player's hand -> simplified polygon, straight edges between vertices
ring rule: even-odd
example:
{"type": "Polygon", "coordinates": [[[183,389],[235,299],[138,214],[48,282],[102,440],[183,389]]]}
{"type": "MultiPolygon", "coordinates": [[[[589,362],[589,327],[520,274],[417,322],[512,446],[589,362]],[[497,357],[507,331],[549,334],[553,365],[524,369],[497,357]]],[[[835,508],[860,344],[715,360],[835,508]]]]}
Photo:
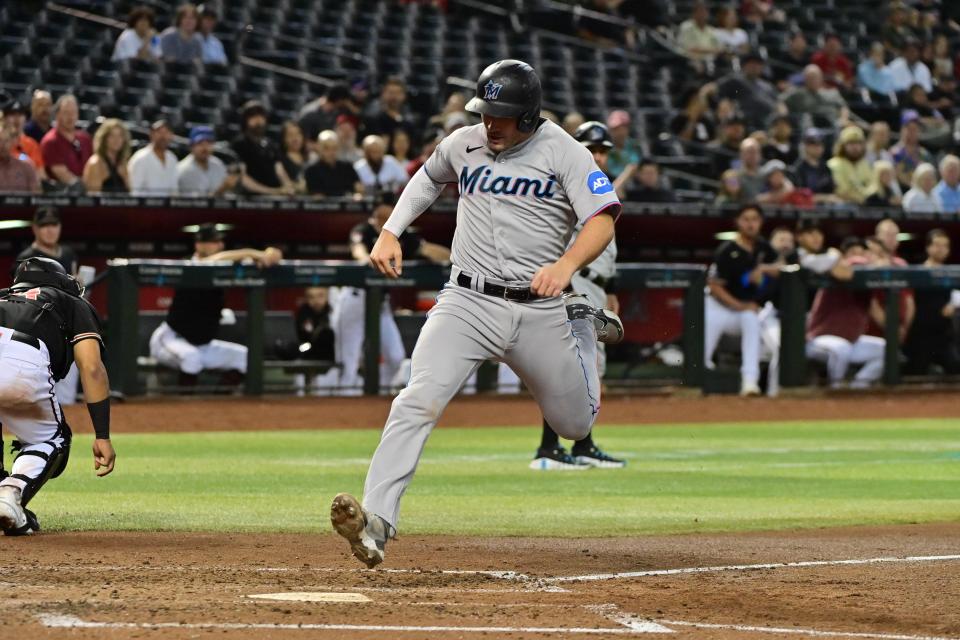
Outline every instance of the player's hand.
{"type": "Polygon", "coordinates": [[[618,297],[612,293],[607,293],[606,298],[606,308],[614,313],[619,315],[620,311],[620,305],[618,297]]]}
{"type": "Polygon", "coordinates": [[[531,284],[531,289],[533,293],[541,297],[555,297],[560,296],[569,285],[574,270],[561,260],[541,268],[536,273],[531,284]]]}
{"type": "Polygon", "coordinates": [[[95,439],[92,446],[94,461],[94,466],[98,477],[103,477],[111,473],[114,468],[116,455],[111,442],[109,439],[95,439]]]}
{"type": "Polygon", "coordinates": [[[279,249],[272,247],[267,247],[262,253],[259,260],[259,266],[264,267],[269,267],[274,266],[282,260],[282,253],[279,249]]]}
{"type": "Polygon", "coordinates": [[[383,229],[370,254],[370,262],[378,271],[389,278],[398,278],[402,273],[402,251],[398,238],[388,231],[383,229]]]}

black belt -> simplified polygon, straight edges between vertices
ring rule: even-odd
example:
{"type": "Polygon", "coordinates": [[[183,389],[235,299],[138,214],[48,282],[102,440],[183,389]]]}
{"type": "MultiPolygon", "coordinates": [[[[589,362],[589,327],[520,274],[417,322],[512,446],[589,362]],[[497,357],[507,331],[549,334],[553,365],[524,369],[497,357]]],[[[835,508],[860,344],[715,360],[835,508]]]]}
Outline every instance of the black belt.
{"type": "Polygon", "coordinates": [[[606,278],[598,274],[594,274],[592,270],[588,268],[583,268],[579,273],[580,276],[597,285],[605,289],[606,287],[612,280],[611,278],[606,278]]]}
{"type": "Polygon", "coordinates": [[[15,330],[11,336],[11,340],[25,344],[34,348],[40,351],[40,343],[39,339],[28,334],[15,330]]]}
{"type": "MultiPolygon", "coordinates": [[[[524,302],[539,298],[539,296],[533,293],[529,287],[511,287],[493,284],[484,282],[482,293],[510,301],[524,302]]],[[[457,277],[457,284],[462,287],[472,289],[472,282],[473,278],[469,275],[462,272],[457,277]]]]}

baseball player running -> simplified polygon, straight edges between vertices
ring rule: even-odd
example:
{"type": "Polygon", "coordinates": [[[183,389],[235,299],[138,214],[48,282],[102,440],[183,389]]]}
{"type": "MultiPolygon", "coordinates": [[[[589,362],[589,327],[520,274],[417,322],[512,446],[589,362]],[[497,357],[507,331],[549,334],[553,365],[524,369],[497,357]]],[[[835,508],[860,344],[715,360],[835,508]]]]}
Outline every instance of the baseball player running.
{"type": "MultiPolygon", "coordinates": [[[[592,433],[585,438],[574,443],[570,453],[560,444],[558,435],[544,419],[540,446],[529,466],[535,470],[584,470],[591,467],[612,468],[626,467],[626,461],[612,457],[597,447],[592,438],[592,433]]],[[[574,274],[571,281],[574,291],[586,295],[591,305],[600,308],[607,308],[619,314],[619,303],[617,297],[611,292],[616,274],[617,247],[615,237],[594,261],[574,274]]],[[[574,138],[590,151],[599,168],[610,178],[607,163],[609,152],[613,145],[606,125],[596,121],[587,121],[574,131],[574,138]]],[[[604,343],[599,343],[598,348],[598,369],[601,380],[606,372],[606,353],[604,343]]],[[[612,182],[619,197],[623,197],[626,190],[626,181],[618,179],[612,182]]],[[[570,243],[577,241],[575,234],[570,243]]]]}
{"type": "Polygon", "coordinates": [[[573,274],[597,258],[612,238],[621,206],[613,186],[586,149],[555,124],[540,118],[541,84],[533,68],[517,60],[502,60],[483,70],[467,109],[482,116],[482,124],[458,129],[444,140],[408,184],[371,252],[371,263],[388,278],[402,275],[400,235],[429,206],[448,183],[458,182],[460,196],[453,244],[451,278],[429,315],[413,353],[410,384],[396,397],[366,478],[363,506],[349,493],[335,496],[331,509],[332,525],[349,543],[354,555],[371,568],[383,561],[386,541],[397,533],[400,500],[414,474],[425,443],[445,407],[480,363],[489,359],[504,362],[520,376],[536,400],[547,422],[563,437],[578,440],[589,434],[600,407],[600,383],[597,366],[597,339],[610,343],[622,340],[623,328],[615,313],[590,308],[584,295],[566,295],[573,274]],[[576,223],[584,224],[575,244],[567,248],[576,223]]]}
{"type": "Polygon", "coordinates": [[[62,378],[76,360],[94,430],[93,457],[98,476],[105,476],[114,469],[115,453],[110,440],[109,382],[101,357],[100,321],[93,307],[82,298],[83,288],[57,261],[48,258],[32,257],[22,262],[16,272],[13,287],[0,291],[0,422],[16,439],[12,445],[18,453],[9,474],[3,469],[0,444],[0,527],[6,535],[27,535],[40,530],[36,515],[25,507],[48,480],[59,476],[67,466],[72,435],[57,398],[54,383],[62,378]]]}

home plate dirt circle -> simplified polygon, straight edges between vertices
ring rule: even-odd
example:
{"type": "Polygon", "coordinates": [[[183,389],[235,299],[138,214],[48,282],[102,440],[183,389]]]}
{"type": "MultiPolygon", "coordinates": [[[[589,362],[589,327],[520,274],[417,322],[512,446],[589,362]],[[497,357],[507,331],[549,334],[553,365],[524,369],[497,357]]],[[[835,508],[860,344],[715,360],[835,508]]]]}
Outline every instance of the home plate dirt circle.
{"type": "Polygon", "coordinates": [[[287,592],[283,593],[257,594],[248,595],[247,598],[275,601],[298,602],[346,603],[371,602],[371,599],[367,596],[359,593],[339,592],[287,592]]]}

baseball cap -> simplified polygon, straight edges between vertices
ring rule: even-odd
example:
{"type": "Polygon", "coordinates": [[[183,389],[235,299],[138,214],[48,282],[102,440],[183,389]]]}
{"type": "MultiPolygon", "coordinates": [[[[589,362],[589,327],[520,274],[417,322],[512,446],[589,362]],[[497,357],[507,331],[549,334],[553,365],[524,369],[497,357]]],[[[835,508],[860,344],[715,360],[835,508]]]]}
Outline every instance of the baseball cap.
{"type": "Polygon", "coordinates": [[[458,111],[448,114],[444,121],[444,129],[450,131],[459,127],[467,126],[470,124],[470,120],[466,112],[458,111]]]}
{"type": "Polygon", "coordinates": [[[777,159],[773,159],[764,164],[761,169],[762,176],[766,178],[776,171],[786,172],[786,167],[785,163],[777,159]]]}
{"type": "Polygon", "coordinates": [[[802,218],[797,222],[796,232],[797,234],[813,231],[821,230],[819,222],[813,218],[802,218]]]}
{"type": "Polygon", "coordinates": [[[26,111],[22,104],[17,100],[14,99],[8,103],[4,104],[0,107],[0,111],[5,115],[15,113],[22,114],[26,114],[26,111]]]}
{"type": "Polygon", "coordinates": [[[803,138],[803,142],[808,143],[822,143],[822,136],[818,128],[813,127],[809,127],[804,131],[803,138]]]}
{"type": "Polygon", "coordinates": [[[242,105],[240,110],[241,122],[246,123],[246,121],[255,115],[260,115],[267,117],[268,114],[266,108],[261,101],[254,100],[249,100],[242,105]]]}
{"type": "Polygon", "coordinates": [[[623,110],[614,110],[608,115],[607,122],[607,128],[614,128],[626,125],[630,125],[631,121],[631,117],[627,111],[623,110]]]}
{"type": "Polygon", "coordinates": [[[37,208],[33,218],[33,224],[39,226],[54,225],[61,224],[61,217],[57,208],[49,206],[37,208]]]}
{"type": "Polygon", "coordinates": [[[219,229],[216,223],[204,223],[199,225],[194,237],[196,242],[211,242],[222,241],[224,238],[224,234],[219,229]]]}
{"type": "Polygon", "coordinates": [[[193,145],[203,141],[208,141],[212,142],[215,141],[215,137],[214,130],[208,126],[196,126],[191,129],[189,134],[190,144],[193,145]]]}
{"type": "Polygon", "coordinates": [[[358,128],[359,124],[359,120],[356,116],[349,114],[340,114],[336,119],[336,125],[347,123],[351,124],[354,128],[358,128]]]}
{"type": "Polygon", "coordinates": [[[902,112],[901,117],[901,127],[906,125],[912,122],[916,122],[920,120],[920,114],[915,110],[911,109],[907,109],[902,112]]]}

